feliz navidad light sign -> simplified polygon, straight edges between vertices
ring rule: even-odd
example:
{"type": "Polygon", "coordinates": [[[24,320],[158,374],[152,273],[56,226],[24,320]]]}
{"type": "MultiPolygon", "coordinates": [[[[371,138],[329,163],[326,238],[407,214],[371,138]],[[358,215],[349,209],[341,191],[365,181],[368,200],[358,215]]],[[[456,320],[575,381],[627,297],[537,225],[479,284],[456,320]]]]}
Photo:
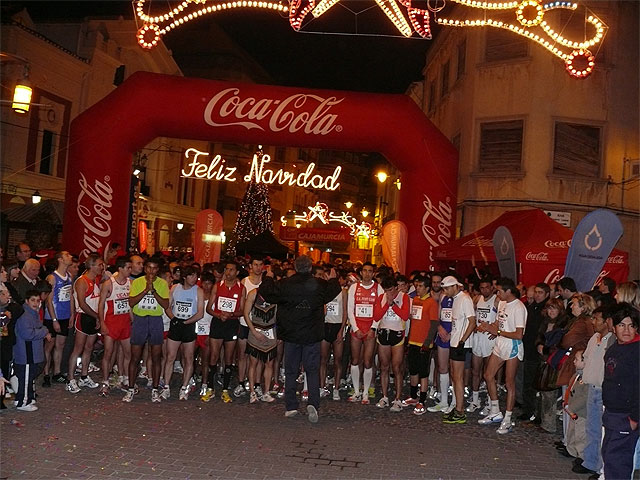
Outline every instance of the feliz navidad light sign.
{"type": "MultiPolygon", "coordinates": [[[[596,15],[589,13],[584,16],[584,38],[580,41],[567,38],[552,28],[545,18],[546,13],[555,10],[566,10],[575,11],[579,5],[573,1],[505,0],[492,2],[480,0],[448,0],[469,8],[471,12],[478,12],[478,18],[470,19],[466,11],[462,11],[462,18],[449,18],[439,14],[446,7],[446,0],[432,7],[429,2],[414,0],[368,0],[381,9],[403,37],[410,37],[415,33],[426,39],[432,39],[430,24],[432,16],[439,25],[453,27],[489,27],[507,30],[535,42],[557,57],[564,61],[567,72],[575,78],[585,78],[592,73],[595,63],[595,55],[588,49],[601,43],[608,28],[596,15]],[[493,12],[513,14],[511,20],[492,18],[493,12]],[[417,8],[424,5],[428,8],[417,8]]],[[[135,4],[136,15],[142,24],[137,33],[138,44],[144,48],[150,49],[156,46],[162,36],[187,22],[205,15],[242,8],[264,9],[288,15],[290,24],[294,30],[299,31],[307,15],[317,18],[340,3],[346,4],[347,0],[248,0],[184,0],[177,6],[161,14],[151,15],[149,9],[150,0],[138,0],[135,4]]]]}
{"type": "MultiPolygon", "coordinates": [[[[316,163],[310,163],[304,171],[300,173],[287,171],[283,169],[274,170],[266,167],[271,159],[269,155],[260,152],[253,155],[249,173],[241,178],[248,183],[253,181],[269,185],[273,184],[295,186],[333,191],[341,185],[338,181],[342,168],[341,166],[337,166],[331,175],[325,176],[313,173],[316,167],[316,163]]],[[[185,158],[190,161],[181,172],[181,177],[198,179],[219,180],[233,182],[237,180],[237,168],[228,166],[225,159],[220,155],[215,155],[207,164],[205,159],[211,155],[207,152],[203,152],[194,148],[190,148],[185,151],[185,158]],[[205,157],[201,161],[200,157],[205,157]]]]}

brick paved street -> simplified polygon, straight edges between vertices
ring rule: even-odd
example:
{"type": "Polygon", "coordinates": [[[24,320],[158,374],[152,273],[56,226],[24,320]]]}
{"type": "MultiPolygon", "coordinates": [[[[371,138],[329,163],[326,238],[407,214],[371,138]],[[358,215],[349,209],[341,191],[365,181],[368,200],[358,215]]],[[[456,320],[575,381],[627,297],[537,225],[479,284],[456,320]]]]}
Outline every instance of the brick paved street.
{"type": "Polygon", "coordinates": [[[269,478],[492,478],[587,478],[570,473],[571,461],[557,454],[551,443],[558,438],[530,426],[517,426],[511,434],[498,436],[494,427],[477,426],[477,415],[470,415],[468,425],[443,425],[439,414],[411,415],[411,408],[396,414],[373,406],[350,405],[345,401],[322,400],[319,424],[311,425],[303,413],[291,419],[285,419],[283,401],[250,405],[246,397],[225,405],[217,398],[205,405],[195,395],[185,403],[174,398],[160,404],[150,403],[150,390],[142,389],[132,404],[123,404],[119,390],[107,398],[99,398],[96,390],[85,389],[74,397],[57,384],[51,389],[39,388],[39,411],[31,413],[17,412],[13,406],[0,415],[2,451],[0,478],[74,478],[179,479],[222,478],[256,479],[269,478]]]}

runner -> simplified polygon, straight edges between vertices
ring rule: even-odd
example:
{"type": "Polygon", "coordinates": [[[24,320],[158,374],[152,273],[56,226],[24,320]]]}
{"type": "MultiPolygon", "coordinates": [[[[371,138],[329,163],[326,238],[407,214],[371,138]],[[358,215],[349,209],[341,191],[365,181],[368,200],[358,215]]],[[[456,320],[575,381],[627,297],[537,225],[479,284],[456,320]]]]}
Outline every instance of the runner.
{"type": "MultiPolygon", "coordinates": [[[[245,287],[237,280],[238,270],[238,264],[234,261],[227,261],[224,270],[224,279],[213,287],[207,307],[207,311],[212,317],[210,336],[210,357],[208,385],[213,386],[214,376],[222,347],[224,342],[224,369],[222,399],[224,403],[231,403],[232,399],[228,392],[231,376],[231,371],[238,334],[239,318],[243,311],[245,296],[245,287]]],[[[207,402],[211,398],[202,400],[207,402]]]]}
{"type": "Polygon", "coordinates": [[[98,305],[100,294],[100,278],[104,270],[104,261],[96,254],[90,254],[85,261],[86,272],[74,282],[74,297],[76,306],[75,327],[76,331],[74,347],[68,361],[68,377],[67,390],[71,393],[75,394],[80,392],[80,387],[96,388],[100,386],[88,376],[88,372],[91,355],[96,338],[100,328],[100,321],[98,317],[98,305]],[[81,379],[77,382],[74,377],[77,364],[77,359],[81,355],[81,379]]]}
{"type": "Polygon", "coordinates": [[[512,423],[511,418],[516,396],[515,385],[515,379],[518,366],[524,355],[522,339],[526,325],[527,313],[526,307],[519,299],[520,293],[513,281],[507,278],[502,278],[498,281],[497,292],[500,301],[498,305],[497,322],[491,323],[482,322],[477,330],[497,336],[492,354],[489,358],[484,376],[491,401],[491,409],[488,415],[477,422],[484,425],[501,422],[497,432],[499,434],[505,434],[512,431],[512,423]],[[505,374],[505,383],[507,388],[506,411],[504,415],[500,412],[495,375],[504,362],[506,363],[505,374]]]}
{"type": "Polygon", "coordinates": [[[403,376],[402,367],[404,355],[404,341],[406,321],[409,319],[411,303],[407,294],[398,290],[396,281],[391,275],[382,279],[381,286],[385,294],[379,297],[374,308],[374,319],[379,321],[379,327],[377,333],[378,352],[380,363],[380,370],[382,397],[376,406],[383,409],[390,405],[387,395],[389,380],[389,369],[390,363],[394,374],[395,397],[391,405],[390,411],[399,413],[402,409],[401,392],[402,394],[403,376]]]}
{"type": "Polygon", "coordinates": [[[201,375],[202,381],[199,395],[202,401],[207,394],[212,394],[213,390],[209,386],[207,382],[209,370],[209,361],[210,357],[209,338],[212,316],[206,310],[214,283],[215,283],[215,278],[213,274],[205,271],[201,277],[201,287],[203,291],[203,296],[204,300],[203,307],[203,316],[196,324],[196,347],[198,347],[198,356],[201,367],[201,375]]]}
{"type": "Polygon", "coordinates": [[[204,299],[202,289],[196,285],[198,278],[196,270],[189,265],[182,270],[182,283],[173,286],[170,293],[169,307],[165,310],[171,321],[167,344],[167,354],[164,377],[166,383],[161,393],[161,397],[166,400],[170,398],[170,384],[173,371],[173,363],[176,358],[178,350],[182,345],[182,384],[179,394],[179,400],[188,400],[189,383],[193,374],[193,365],[196,335],[195,323],[203,317],[204,309],[204,299]]]}
{"type": "Polygon", "coordinates": [[[102,385],[100,391],[101,397],[109,394],[109,376],[112,366],[111,362],[114,350],[120,345],[123,355],[118,357],[118,371],[120,375],[118,386],[124,389],[129,383],[128,376],[124,375],[128,372],[131,353],[130,337],[131,328],[129,296],[131,281],[129,277],[131,270],[131,260],[125,256],[120,256],[114,261],[117,272],[101,284],[98,308],[98,316],[100,320],[100,329],[104,346],[102,362],[102,385]]]}
{"type": "Polygon", "coordinates": [[[131,360],[129,366],[129,387],[122,401],[127,402],[132,402],[135,392],[134,388],[139,364],[142,357],[142,351],[145,344],[149,341],[152,359],[152,386],[151,401],[157,403],[161,402],[159,387],[159,382],[162,358],[163,332],[162,314],[169,304],[169,288],[166,281],[157,276],[159,268],[158,261],[152,257],[144,263],[144,275],[131,281],[129,303],[132,308],[133,320],[131,331],[131,360]]]}
{"type": "MultiPolygon", "coordinates": [[[[440,303],[440,322],[435,343],[437,347],[437,360],[439,384],[439,392],[440,398],[439,402],[432,406],[427,408],[427,412],[440,412],[449,413],[453,408],[453,404],[449,407],[448,396],[450,380],[449,375],[449,370],[450,338],[453,299],[442,292],[440,303]]],[[[439,288],[443,289],[443,281],[441,276],[437,284],[439,288]]],[[[432,276],[432,290],[434,282],[434,276],[432,276]]]]}
{"type": "Polygon", "coordinates": [[[332,396],[333,400],[340,401],[339,385],[343,370],[342,361],[344,342],[344,334],[347,321],[347,309],[348,299],[347,276],[345,272],[338,273],[338,280],[343,290],[330,302],[326,305],[324,338],[321,345],[320,384],[321,386],[320,397],[328,396],[329,391],[326,387],[327,369],[331,349],[333,349],[334,369],[334,384],[332,396]]]}
{"type": "Polygon", "coordinates": [[[44,313],[44,323],[54,341],[45,342],[44,349],[45,357],[43,387],[51,387],[51,379],[50,375],[51,361],[53,355],[53,382],[64,381],[64,377],[61,373],[61,366],[64,347],[69,330],[69,320],[75,318],[75,302],[71,301],[73,287],[71,277],[67,270],[74,260],[67,250],[56,253],[54,259],[57,263],[57,268],[52,274],[47,276],[46,280],[53,288],[46,301],[46,307],[44,313]]]}
{"type": "Polygon", "coordinates": [[[375,270],[373,264],[365,262],[361,270],[362,280],[352,285],[348,291],[348,298],[347,313],[351,330],[351,376],[354,388],[354,394],[347,399],[351,402],[360,402],[365,405],[369,404],[369,390],[373,376],[373,359],[376,342],[376,336],[373,312],[375,303],[384,293],[381,286],[373,280],[375,270]],[[360,370],[363,366],[363,392],[360,391],[360,370]]]}

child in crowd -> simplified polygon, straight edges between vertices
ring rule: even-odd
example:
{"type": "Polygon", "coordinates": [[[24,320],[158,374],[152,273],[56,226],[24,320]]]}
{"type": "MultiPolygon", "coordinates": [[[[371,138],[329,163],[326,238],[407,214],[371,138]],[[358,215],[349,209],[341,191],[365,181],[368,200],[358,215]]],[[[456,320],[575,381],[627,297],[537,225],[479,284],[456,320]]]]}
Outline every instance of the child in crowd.
{"type": "Polygon", "coordinates": [[[17,402],[17,410],[32,412],[38,409],[35,403],[35,396],[33,386],[33,381],[37,375],[39,366],[44,360],[44,348],[42,340],[51,341],[51,336],[47,329],[40,320],[41,293],[36,289],[27,291],[25,296],[24,313],[17,319],[15,328],[16,342],[13,348],[15,374],[18,379],[18,391],[15,398],[17,402]]]}
{"type": "Polygon", "coordinates": [[[567,431],[567,440],[566,449],[572,456],[582,459],[586,441],[585,429],[587,409],[587,386],[582,380],[582,374],[584,367],[584,361],[583,350],[575,351],[574,364],[576,368],[576,372],[571,379],[565,395],[563,406],[569,417],[569,423],[567,431]]]}

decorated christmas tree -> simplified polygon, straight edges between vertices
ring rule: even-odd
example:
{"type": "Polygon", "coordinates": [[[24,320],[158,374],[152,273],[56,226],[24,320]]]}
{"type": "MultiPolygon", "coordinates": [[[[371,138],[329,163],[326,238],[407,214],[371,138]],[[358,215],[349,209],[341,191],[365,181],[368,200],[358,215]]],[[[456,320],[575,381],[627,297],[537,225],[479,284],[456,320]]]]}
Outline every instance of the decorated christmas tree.
{"type": "MultiPolygon", "coordinates": [[[[238,212],[236,222],[227,249],[227,255],[231,256],[235,256],[236,252],[236,246],[251,239],[265,231],[273,232],[272,217],[272,210],[270,205],[268,187],[263,183],[258,183],[252,180],[248,185],[238,212]]],[[[260,150],[255,154],[260,158],[264,153],[260,150]]]]}

